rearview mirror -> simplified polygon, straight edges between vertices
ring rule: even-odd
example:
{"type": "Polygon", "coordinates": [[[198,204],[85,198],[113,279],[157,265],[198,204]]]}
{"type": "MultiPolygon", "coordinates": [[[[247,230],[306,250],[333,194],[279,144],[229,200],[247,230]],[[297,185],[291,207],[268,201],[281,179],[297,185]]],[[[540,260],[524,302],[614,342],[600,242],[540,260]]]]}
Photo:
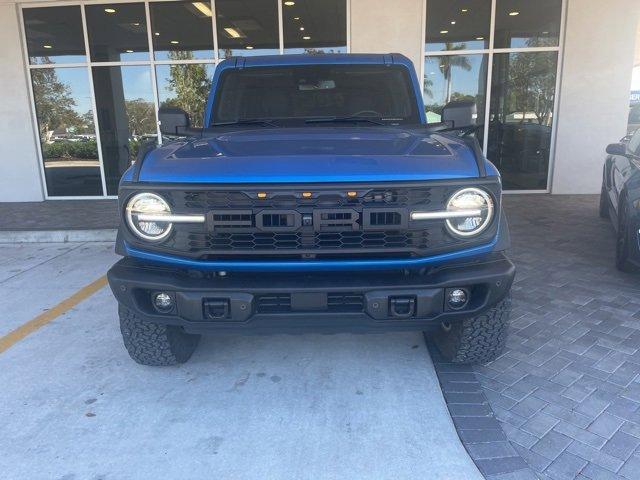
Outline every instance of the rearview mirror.
{"type": "Polygon", "coordinates": [[[178,136],[181,135],[185,135],[186,130],[190,127],[190,122],[189,115],[182,109],[174,107],[161,107],[158,112],[158,115],[160,123],[160,130],[162,134],[178,136]]]}
{"type": "Polygon", "coordinates": [[[452,128],[463,128],[475,126],[477,123],[477,107],[475,103],[476,102],[464,100],[465,101],[453,101],[448,103],[444,106],[441,118],[443,122],[450,123],[452,128]]]}
{"type": "Polygon", "coordinates": [[[627,147],[625,144],[621,143],[612,143],[614,144],[609,144],[606,148],[606,153],[610,155],[614,155],[625,156],[627,155],[627,147]]]}

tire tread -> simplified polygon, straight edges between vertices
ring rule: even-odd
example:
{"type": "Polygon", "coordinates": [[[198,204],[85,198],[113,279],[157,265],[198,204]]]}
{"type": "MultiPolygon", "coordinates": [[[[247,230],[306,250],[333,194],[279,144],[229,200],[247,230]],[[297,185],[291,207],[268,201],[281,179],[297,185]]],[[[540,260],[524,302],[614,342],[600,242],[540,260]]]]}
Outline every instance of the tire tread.
{"type": "Polygon", "coordinates": [[[131,358],[140,364],[151,366],[169,366],[186,362],[191,356],[197,346],[200,336],[186,333],[174,326],[169,326],[142,320],[134,312],[123,305],[119,305],[120,326],[124,344],[131,358]]]}
{"type": "Polygon", "coordinates": [[[487,363],[495,359],[502,353],[506,342],[508,331],[511,308],[511,297],[507,296],[484,314],[462,321],[452,326],[450,331],[441,331],[436,337],[436,342],[441,352],[446,359],[454,363],[469,364],[480,364],[487,363]]]}

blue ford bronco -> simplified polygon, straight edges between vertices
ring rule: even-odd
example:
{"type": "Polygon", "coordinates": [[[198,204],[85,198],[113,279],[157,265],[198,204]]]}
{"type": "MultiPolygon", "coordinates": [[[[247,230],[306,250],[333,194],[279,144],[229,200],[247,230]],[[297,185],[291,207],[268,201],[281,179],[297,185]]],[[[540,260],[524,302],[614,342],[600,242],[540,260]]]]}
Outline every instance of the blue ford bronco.
{"type": "Polygon", "coordinates": [[[510,313],[510,290],[516,269],[503,253],[511,243],[501,203],[501,181],[497,169],[484,157],[476,139],[476,110],[472,101],[450,102],[442,111],[442,123],[427,124],[419,82],[411,61],[399,54],[350,54],[346,55],[289,55],[226,59],[217,66],[207,104],[203,128],[192,128],[187,113],[177,108],[160,109],[161,132],[173,140],[140,151],[136,163],[123,175],[119,190],[121,222],[115,251],[124,257],[109,270],[109,283],[118,301],[121,330],[125,345],[132,359],[144,365],[169,365],[184,362],[192,355],[202,334],[423,331],[431,335],[445,357],[459,363],[487,362],[498,356],[504,346],[510,313]]]}

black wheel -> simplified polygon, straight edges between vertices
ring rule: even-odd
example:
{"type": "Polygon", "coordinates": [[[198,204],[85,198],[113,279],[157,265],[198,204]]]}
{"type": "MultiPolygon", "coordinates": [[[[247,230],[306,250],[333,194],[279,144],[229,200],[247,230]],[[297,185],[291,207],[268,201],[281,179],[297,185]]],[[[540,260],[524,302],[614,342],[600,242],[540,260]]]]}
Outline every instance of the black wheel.
{"type": "Polygon", "coordinates": [[[618,212],[618,223],[616,247],[616,266],[618,270],[629,273],[638,270],[629,260],[629,251],[631,247],[631,233],[628,224],[628,208],[623,197],[620,202],[620,206],[618,212]]]}
{"type": "Polygon", "coordinates": [[[604,219],[608,219],[610,216],[608,194],[603,181],[603,183],[601,190],[600,198],[599,203],[599,216],[604,219]]]}
{"type": "Polygon", "coordinates": [[[511,299],[509,295],[484,314],[449,325],[442,325],[441,330],[436,334],[435,341],[444,358],[455,363],[472,364],[487,363],[498,357],[503,351],[507,336],[511,307],[511,299]]]}
{"type": "Polygon", "coordinates": [[[119,305],[120,326],[124,344],[131,358],[139,364],[153,366],[167,366],[187,362],[196,348],[201,335],[188,334],[178,327],[159,324],[142,320],[132,311],[123,305],[119,305]]]}

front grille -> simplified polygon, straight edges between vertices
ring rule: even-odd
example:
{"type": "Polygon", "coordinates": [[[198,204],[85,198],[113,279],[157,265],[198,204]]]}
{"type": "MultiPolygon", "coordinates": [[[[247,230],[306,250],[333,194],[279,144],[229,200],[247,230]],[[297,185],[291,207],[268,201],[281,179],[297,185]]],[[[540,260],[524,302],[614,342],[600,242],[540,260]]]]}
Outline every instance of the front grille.
{"type": "Polygon", "coordinates": [[[369,232],[355,231],[333,232],[316,232],[308,235],[298,232],[287,233],[271,232],[231,233],[222,232],[218,233],[192,233],[188,235],[188,247],[190,252],[210,251],[271,250],[314,250],[337,249],[398,249],[419,250],[428,249],[429,233],[426,229],[418,231],[373,231],[369,232]]]}
{"type": "Polygon", "coordinates": [[[257,197],[258,190],[225,191],[190,190],[174,196],[174,201],[177,206],[192,210],[205,211],[219,209],[258,208],[289,208],[312,207],[320,208],[337,207],[394,206],[417,205],[427,206],[432,202],[441,203],[443,199],[433,197],[435,188],[429,187],[397,188],[382,188],[368,189],[356,197],[347,197],[343,191],[331,191],[319,192],[311,198],[301,197],[298,193],[301,189],[270,192],[268,198],[262,199],[257,197]]]}
{"type": "MultiPolygon", "coordinates": [[[[446,230],[444,221],[411,221],[410,213],[415,210],[438,211],[446,208],[446,204],[453,192],[466,185],[464,181],[411,184],[386,184],[372,188],[367,185],[347,184],[343,186],[308,185],[296,186],[287,185],[259,188],[186,188],[182,190],[171,187],[158,188],[156,192],[168,199],[174,213],[205,215],[205,224],[175,224],[172,235],[163,243],[143,248],[202,260],[285,259],[327,259],[406,258],[426,256],[487,243],[496,233],[497,222],[474,239],[462,239],[454,237],[446,230]]],[[[499,200],[499,183],[486,184],[499,200]]]]}

